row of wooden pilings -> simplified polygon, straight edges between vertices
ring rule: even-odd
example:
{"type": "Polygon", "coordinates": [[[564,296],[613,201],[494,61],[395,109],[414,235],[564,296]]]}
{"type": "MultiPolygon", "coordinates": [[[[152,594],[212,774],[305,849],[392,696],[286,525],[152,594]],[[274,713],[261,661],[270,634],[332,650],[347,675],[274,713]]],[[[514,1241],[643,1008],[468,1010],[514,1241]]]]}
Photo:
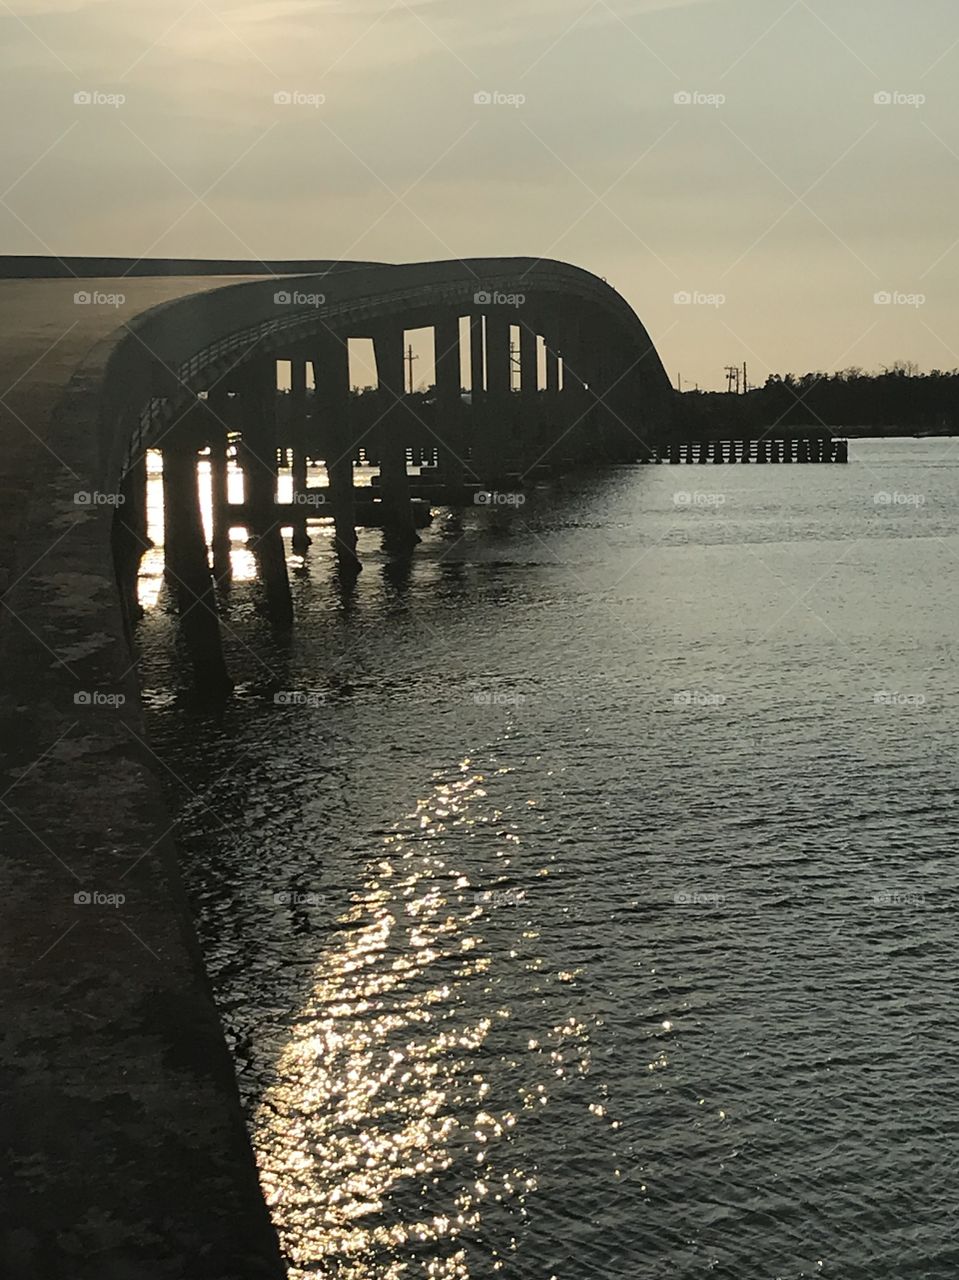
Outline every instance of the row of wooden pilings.
{"type": "MultiPolygon", "coordinates": [[[[516,313],[502,306],[469,322],[470,403],[461,392],[460,318],[450,312],[435,319],[435,420],[442,430],[426,431],[405,390],[404,329],[392,326],[372,333],[378,382],[376,418],[361,440],[357,434],[347,339],[324,329],[305,350],[249,359],[186,400],[179,396],[172,420],[146,442],[162,452],[165,575],[176,599],[183,633],[200,683],[214,693],[230,687],[219,627],[216,585],[229,579],[231,526],[246,525],[271,621],[284,628],[293,621],[293,605],[281,528],[292,525],[294,553],[307,553],[309,517],[331,517],[340,574],[358,573],[357,523],[381,524],[391,554],[407,555],[419,538],[407,462],[408,447],[436,449],[430,480],[437,501],[470,501],[476,487],[516,489],[526,475],[567,468],[596,453],[596,441],[614,437],[620,412],[605,404],[601,388],[617,380],[605,346],[592,364],[574,320],[545,342],[542,387],[537,328],[521,322],[517,354],[511,342],[516,313]],[[198,492],[198,459],[208,457],[211,478],[212,540],[207,546],[198,492]],[[361,448],[376,460],[379,472],[375,489],[354,488],[354,463],[361,448]],[[244,500],[240,511],[228,499],[229,457],[232,449],[243,475],[244,500]],[[276,505],[280,458],[291,461],[293,501],[287,508],[276,505]],[[308,486],[309,461],[323,460],[329,484],[321,492],[308,486]],[[290,362],[289,396],[277,395],[278,361],[290,362]],[[312,363],[314,389],[307,392],[307,364],[312,363]]],[[[137,566],[148,543],[146,527],[146,453],[141,449],[124,478],[115,536],[117,566],[131,635],[136,615],[137,566]]]]}
{"type": "Polygon", "coordinates": [[[817,435],[810,436],[702,441],[673,441],[655,446],[641,460],[652,463],[689,464],[725,464],[738,463],[771,464],[779,463],[818,464],[848,463],[848,440],[817,435]]]}

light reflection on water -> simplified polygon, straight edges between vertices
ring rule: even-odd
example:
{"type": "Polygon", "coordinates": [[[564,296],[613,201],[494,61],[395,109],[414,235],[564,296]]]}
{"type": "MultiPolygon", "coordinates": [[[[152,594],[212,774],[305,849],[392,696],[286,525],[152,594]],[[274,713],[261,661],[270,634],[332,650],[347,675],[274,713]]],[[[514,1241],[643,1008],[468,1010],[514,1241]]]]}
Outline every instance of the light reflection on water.
{"type": "MultiPolygon", "coordinates": [[[[162,478],[162,458],[159,450],[149,450],[147,454],[147,534],[154,545],[145,553],[141,562],[138,589],[139,603],[145,609],[154,608],[158,603],[163,580],[164,558],[163,554],[164,532],[162,478]]],[[[248,532],[245,527],[235,526],[230,529],[231,547],[229,556],[233,581],[244,582],[255,579],[257,571],[255,556],[247,544],[248,532]]],[[[198,485],[202,520],[208,546],[212,537],[212,501],[211,470],[209,462],[201,454],[198,464],[198,485]]],[[[231,448],[227,468],[229,502],[242,502],[244,498],[243,474],[236,462],[231,448]]],[[[310,517],[309,534],[321,550],[324,542],[332,545],[334,534],[332,517],[310,517]]],[[[293,498],[292,471],[285,467],[279,470],[277,480],[277,501],[288,504],[293,498]]],[[[327,488],[326,467],[310,465],[306,480],[311,489],[327,488]]],[[[357,487],[368,487],[378,470],[374,467],[358,466],[354,468],[354,482],[357,487]]],[[[288,539],[292,536],[292,527],[284,526],[281,533],[288,539]]],[[[411,475],[416,476],[419,470],[411,469],[411,475]]]]}
{"type": "MultiPolygon", "coordinates": [[[[139,581],[139,603],[145,610],[157,606],[163,582],[164,556],[164,532],[161,454],[158,450],[150,450],[147,454],[147,535],[154,545],[146,552],[141,562],[139,581]]],[[[247,531],[238,525],[230,529],[231,543],[230,560],[233,577],[238,581],[249,581],[256,576],[256,563],[252,552],[246,545],[247,531]]],[[[198,482],[202,519],[208,545],[212,536],[212,505],[210,463],[201,458],[198,468],[198,482]]],[[[243,476],[232,457],[228,465],[228,494],[231,502],[243,502],[243,476]]],[[[279,480],[278,495],[284,501],[291,501],[292,483],[289,473],[282,473],[279,480]]]]}
{"type": "MultiPolygon", "coordinates": [[[[533,975],[543,967],[540,955],[499,950],[489,903],[501,899],[474,886],[475,871],[458,852],[476,823],[488,821],[485,777],[464,760],[456,780],[438,781],[398,830],[383,838],[383,855],[320,957],[310,998],[298,1014],[276,1068],[277,1082],[267,1090],[253,1118],[254,1143],[278,1158],[262,1163],[261,1178],[275,1218],[294,1242],[293,1258],[344,1280],[409,1275],[409,1255],[423,1257],[421,1275],[451,1280],[504,1270],[538,1180],[512,1139],[525,1118],[545,1107],[571,1070],[585,1076],[590,1069],[587,1028],[574,1017],[545,1032],[542,1043],[508,1027],[512,1009],[494,999],[505,979],[500,969],[520,966],[533,975]],[[516,1222],[503,1243],[488,1249],[478,1271],[472,1252],[490,1214],[516,1222]],[[502,1090],[489,1076],[508,1065],[517,1073],[514,1093],[502,1090]]],[[[514,926],[529,945],[539,936],[519,919],[514,926]]]]}
{"type": "Polygon", "coordinates": [[[862,445],[864,462],[847,468],[693,467],[620,471],[531,497],[523,513],[470,512],[429,529],[405,577],[384,561],[375,532],[360,533],[364,571],[349,599],[337,593],[323,545],[292,571],[298,623],[282,646],[251,607],[252,584],[238,580],[222,608],[237,693],[221,724],[204,721],[184,693],[164,591],[141,628],[151,742],[190,787],[172,796],[182,863],[274,1215],[298,1280],[421,1280],[425,1277],[593,1280],[763,1276],[952,1280],[959,1265],[950,1227],[959,1157],[952,1084],[959,1057],[954,910],[959,897],[955,777],[959,519],[948,441],[862,445]],[[679,489],[725,493],[723,507],[676,507],[679,489]],[[879,508],[876,492],[924,493],[922,509],[879,508]],[[275,688],[318,691],[311,705],[276,706],[275,688]],[[877,701],[878,690],[899,691],[913,702],[877,701]]]}

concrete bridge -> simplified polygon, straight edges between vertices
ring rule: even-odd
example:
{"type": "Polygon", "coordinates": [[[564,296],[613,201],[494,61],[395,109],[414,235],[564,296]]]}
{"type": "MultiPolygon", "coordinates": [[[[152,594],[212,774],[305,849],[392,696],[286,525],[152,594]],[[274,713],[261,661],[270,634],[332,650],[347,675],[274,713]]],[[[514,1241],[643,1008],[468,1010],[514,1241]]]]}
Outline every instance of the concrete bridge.
{"type": "Polygon", "coordinates": [[[672,394],[663,366],[641,321],[616,291],[588,272],[551,260],[498,259],[406,265],[147,261],[0,258],[0,298],[7,321],[0,351],[0,575],[0,730],[6,750],[0,809],[4,856],[0,887],[7,924],[0,974],[7,1004],[0,1060],[0,1130],[5,1158],[0,1258],[9,1276],[113,1280],[241,1280],[282,1275],[282,1264],[258,1187],[233,1076],[180,885],[171,830],[141,719],[131,645],[136,567],[145,538],[145,452],[158,447],[164,456],[167,573],[179,599],[183,631],[206,687],[227,686],[216,614],[214,575],[224,571],[231,512],[224,487],[228,449],[244,471],[244,508],[272,611],[280,623],[292,617],[281,524],[292,522],[297,550],[308,544],[307,461],[324,462],[341,571],[355,573],[357,519],[376,519],[397,555],[408,555],[416,539],[408,457],[431,464],[417,485],[430,501],[468,502],[476,488],[513,489],[551,470],[640,457],[666,431],[672,394]],[[428,415],[403,391],[404,332],[434,328],[437,384],[428,415]],[[356,336],[373,339],[378,381],[376,413],[365,424],[351,406],[347,342],[356,336]],[[197,496],[198,451],[209,451],[214,493],[212,548],[205,543],[197,496]],[[371,513],[359,511],[352,469],[360,458],[380,468],[371,513]],[[275,506],[279,463],[291,464],[295,498],[290,511],[275,506]],[[292,387],[277,415],[277,366],[288,361],[292,387]],[[121,493],[122,506],[96,500],[121,493]]]}

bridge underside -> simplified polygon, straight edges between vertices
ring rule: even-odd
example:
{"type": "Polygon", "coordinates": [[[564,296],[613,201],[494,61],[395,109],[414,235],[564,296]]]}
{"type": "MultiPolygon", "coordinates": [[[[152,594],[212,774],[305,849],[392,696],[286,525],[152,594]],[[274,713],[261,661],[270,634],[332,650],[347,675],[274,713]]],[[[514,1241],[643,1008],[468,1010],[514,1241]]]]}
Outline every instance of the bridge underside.
{"type": "MultiPolygon", "coordinates": [[[[189,333],[167,360],[142,360],[138,399],[127,397],[117,434],[129,436],[122,468],[125,500],[117,521],[118,561],[130,623],[134,617],[137,550],[145,544],[145,451],[159,447],[164,458],[167,574],[187,623],[184,628],[204,688],[228,688],[215,621],[214,580],[229,571],[229,529],[239,523],[248,527],[271,611],[280,625],[293,619],[281,533],[283,524],[292,525],[294,551],[307,551],[309,516],[332,519],[341,568],[356,571],[356,524],[382,524],[394,552],[411,549],[423,515],[414,505],[469,503],[479,491],[512,491],[558,471],[600,462],[644,460],[666,432],[672,393],[655,348],[634,312],[606,283],[566,265],[535,260],[478,260],[473,262],[379,267],[228,289],[179,307],[189,333]],[[435,376],[429,396],[413,396],[406,388],[404,346],[411,330],[432,330],[435,376]],[[374,352],[377,386],[371,395],[350,392],[350,339],[366,339],[374,352]],[[213,548],[204,541],[195,474],[199,453],[209,456],[212,473],[213,548]],[[228,458],[243,470],[243,502],[238,506],[228,500],[228,458]],[[377,466],[375,486],[364,493],[354,489],[356,463],[377,466]],[[292,472],[292,502],[277,507],[278,470],[283,465],[292,472]],[[326,464],[323,491],[307,484],[310,462],[326,464]],[[289,393],[278,394],[279,367],[288,373],[289,393]],[[223,311],[223,301],[242,303],[242,314],[223,311]],[[409,464],[427,468],[410,482],[409,464]]],[[[143,344],[151,351],[170,334],[170,314],[161,311],[150,318],[143,344]]]]}

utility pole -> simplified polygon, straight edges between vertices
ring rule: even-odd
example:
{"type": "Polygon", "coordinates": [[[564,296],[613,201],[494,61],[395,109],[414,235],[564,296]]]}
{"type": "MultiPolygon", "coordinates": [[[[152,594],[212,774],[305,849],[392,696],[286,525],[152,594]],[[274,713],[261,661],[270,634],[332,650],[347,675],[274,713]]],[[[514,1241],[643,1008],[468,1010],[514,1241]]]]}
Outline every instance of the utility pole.
{"type": "Polygon", "coordinates": [[[732,394],[735,386],[735,392],[738,394],[740,390],[740,371],[738,365],[724,367],[727,377],[727,389],[728,393],[732,394]]]}
{"type": "Polygon", "coordinates": [[[744,360],[743,369],[743,395],[747,394],[748,390],[747,364],[744,360]]]}
{"type": "Polygon", "coordinates": [[[519,345],[511,340],[510,345],[510,390],[516,390],[516,382],[521,380],[521,350],[519,345]]]}
{"type": "Polygon", "coordinates": [[[680,372],[678,375],[678,386],[677,388],[680,393],[682,392],[682,376],[680,372]]]}
{"type": "Polygon", "coordinates": [[[413,362],[419,358],[419,355],[414,355],[412,345],[409,344],[404,358],[408,372],[408,391],[411,395],[414,389],[413,368],[413,362]]]}

